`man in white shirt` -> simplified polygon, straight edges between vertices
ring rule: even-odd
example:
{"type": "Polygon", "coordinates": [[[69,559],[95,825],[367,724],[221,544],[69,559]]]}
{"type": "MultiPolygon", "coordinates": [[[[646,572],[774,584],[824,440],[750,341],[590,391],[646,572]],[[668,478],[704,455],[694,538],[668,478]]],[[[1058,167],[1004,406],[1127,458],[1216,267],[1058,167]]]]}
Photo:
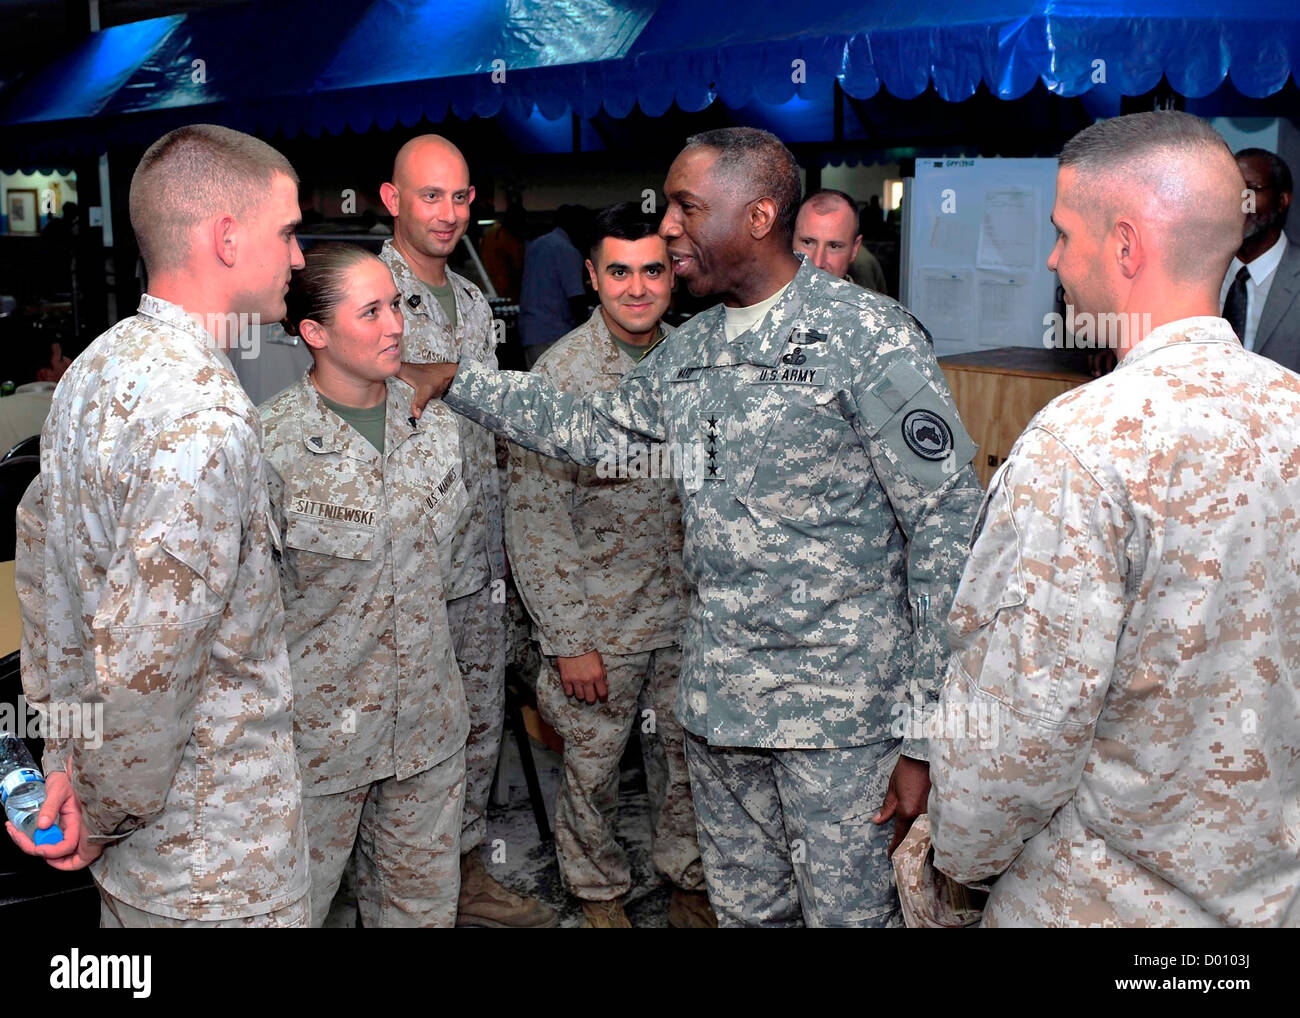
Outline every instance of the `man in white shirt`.
{"type": "Polygon", "coordinates": [[[1224,314],[1246,349],[1270,358],[1292,370],[1300,370],[1300,262],[1300,248],[1290,246],[1284,231],[1293,191],[1291,170],[1277,155],[1260,148],[1246,148],[1235,154],[1247,187],[1245,237],[1225,276],[1219,295],[1224,314]]]}

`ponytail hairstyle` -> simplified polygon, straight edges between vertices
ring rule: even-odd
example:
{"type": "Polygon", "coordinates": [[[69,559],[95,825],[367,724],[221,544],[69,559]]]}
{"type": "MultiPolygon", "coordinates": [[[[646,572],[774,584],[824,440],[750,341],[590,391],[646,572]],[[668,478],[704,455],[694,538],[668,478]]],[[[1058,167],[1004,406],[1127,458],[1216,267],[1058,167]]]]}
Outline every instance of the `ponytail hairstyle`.
{"type": "Polygon", "coordinates": [[[304,268],[294,271],[285,299],[286,313],[282,323],[288,335],[299,336],[302,322],[310,319],[326,326],[332,324],[337,307],[342,301],[348,272],[356,265],[378,257],[361,246],[349,243],[331,242],[314,245],[304,253],[304,268]]]}

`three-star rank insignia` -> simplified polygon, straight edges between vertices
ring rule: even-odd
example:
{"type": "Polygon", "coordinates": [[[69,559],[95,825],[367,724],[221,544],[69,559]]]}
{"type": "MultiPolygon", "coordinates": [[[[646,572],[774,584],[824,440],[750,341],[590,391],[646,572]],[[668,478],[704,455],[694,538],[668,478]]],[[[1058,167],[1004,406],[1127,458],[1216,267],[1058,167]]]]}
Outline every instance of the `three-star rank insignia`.
{"type": "Polygon", "coordinates": [[[704,443],[704,460],[702,474],[705,480],[724,480],[723,465],[720,445],[723,435],[725,416],[717,411],[705,411],[701,418],[700,425],[705,434],[704,443]]]}

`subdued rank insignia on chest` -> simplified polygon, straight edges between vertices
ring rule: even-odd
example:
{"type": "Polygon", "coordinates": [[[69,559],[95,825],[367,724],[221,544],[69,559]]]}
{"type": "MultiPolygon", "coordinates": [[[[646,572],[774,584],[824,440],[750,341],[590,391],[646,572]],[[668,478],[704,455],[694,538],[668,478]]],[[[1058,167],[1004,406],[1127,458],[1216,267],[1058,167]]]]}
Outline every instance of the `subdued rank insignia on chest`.
{"type": "Polygon", "coordinates": [[[406,298],[407,305],[412,309],[417,309],[421,303],[421,296],[418,294],[412,294],[406,298]]]}
{"type": "Polygon", "coordinates": [[[459,477],[459,465],[453,465],[425,499],[425,505],[431,511],[435,510],[453,490],[455,483],[459,477]]]}
{"type": "Polygon", "coordinates": [[[827,334],[808,328],[800,326],[792,330],[787,341],[787,345],[808,346],[827,341],[827,334]]]}
{"type": "Polygon", "coordinates": [[[700,420],[700,425],[704,435],[703,460],[701,474],[704,480],[725,480],[722,443],[724,435],[725,415],[714,411],[705,411],[700,420]]]}
{"type": "Polygon", "coordinates": [[[937,461],[947,458],[953,452],[954,442],[952,428],[936,413],[927,409],[916,409],[905,415],[902,422],[902,432],[905,443],[912,452],[926,460],[937,461]]]}

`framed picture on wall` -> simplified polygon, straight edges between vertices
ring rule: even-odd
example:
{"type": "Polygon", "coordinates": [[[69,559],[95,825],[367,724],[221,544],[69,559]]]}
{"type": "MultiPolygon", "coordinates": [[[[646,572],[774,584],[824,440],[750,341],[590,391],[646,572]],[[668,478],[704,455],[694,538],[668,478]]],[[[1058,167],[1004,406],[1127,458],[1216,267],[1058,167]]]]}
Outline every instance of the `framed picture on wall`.
{"type": "Polygon", "coordinates": [[[35,234],[39,232],[39,222],[37,214],[37,189],[9,189],[5,196],[5,209],[8,220],[8,232],[12,234],[35,234]]]}

